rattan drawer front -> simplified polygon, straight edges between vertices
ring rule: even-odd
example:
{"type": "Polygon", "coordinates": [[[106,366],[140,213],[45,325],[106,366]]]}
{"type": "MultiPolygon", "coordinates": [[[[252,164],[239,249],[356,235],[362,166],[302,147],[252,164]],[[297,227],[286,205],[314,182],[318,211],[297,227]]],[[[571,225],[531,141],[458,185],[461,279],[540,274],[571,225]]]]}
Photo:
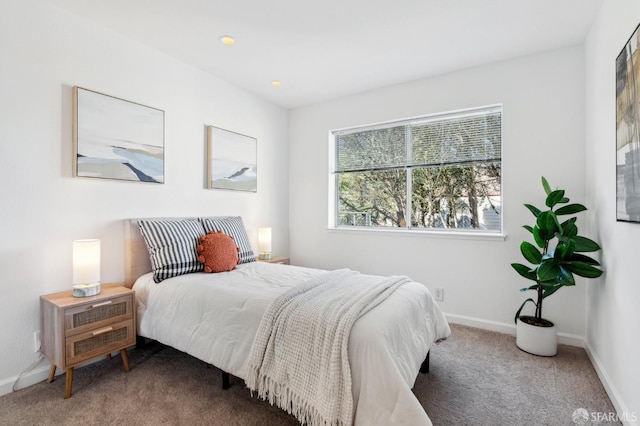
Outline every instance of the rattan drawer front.
{"type": "Polygon", "coordinates": [[[135,344],[135,334],[132,320],[126,320],[121,322],[72,336],[66,339],[66,366],[72,366],[98,356],[130,346],[135,344]]]}
{"type": "Polygon", "coordinates": [[[91,304],[87,304],[71,308],[65,310],[65,327],[67,336],[74,335],[89,330],[94,330],[103,326],[124,320],[132,317],[133,297],[129,295],[91,304]]]}

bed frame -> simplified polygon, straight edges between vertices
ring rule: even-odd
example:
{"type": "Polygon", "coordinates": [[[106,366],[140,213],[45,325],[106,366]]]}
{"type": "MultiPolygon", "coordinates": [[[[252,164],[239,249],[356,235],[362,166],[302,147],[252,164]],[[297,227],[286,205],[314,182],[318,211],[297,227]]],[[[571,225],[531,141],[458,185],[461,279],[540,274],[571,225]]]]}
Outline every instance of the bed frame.
{"type": "MultiPolygon", "coordinates": [[[[148,251],[144,239],[139,230],[138,223],[142,218],[126,219],[124,225],[125,257],[125,286],[131,288],[138,277],[152,270],[148,251]]],[[[425,374],[429,372],[430,354],[430,350],[418,371],[425,374]]],[[[222,388],[226,390],[230,387],[230,380],[229,373],[221,370],[222,374],[222,388]]],[[[156,218],[144,218],[144,220],[173,220],[196,219],[198,217],[160,217],[156,218]]],[[[145,338],[138,336],[136,343],[138,347],[145,345],[145,338]]]]}

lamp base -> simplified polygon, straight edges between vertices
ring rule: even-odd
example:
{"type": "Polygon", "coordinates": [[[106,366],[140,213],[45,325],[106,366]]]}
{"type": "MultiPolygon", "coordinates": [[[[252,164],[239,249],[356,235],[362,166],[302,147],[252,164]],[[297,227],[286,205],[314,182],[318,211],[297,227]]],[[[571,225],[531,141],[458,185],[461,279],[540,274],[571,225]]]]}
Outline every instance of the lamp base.
{"type": "Polygon", "coordinates": [[[271,253],[269,252],[263,252],[259,254],[259,259],[262,260],[270,260],[271,258],[271,253]]]}
{"type": "Polygon", "coordinates": [[[91,283],[87,284],[78,284],[73,286],[73,297],[83,297],[94,296],[100,293],[101,289],[100,288],[100,283],[91,283]]]}

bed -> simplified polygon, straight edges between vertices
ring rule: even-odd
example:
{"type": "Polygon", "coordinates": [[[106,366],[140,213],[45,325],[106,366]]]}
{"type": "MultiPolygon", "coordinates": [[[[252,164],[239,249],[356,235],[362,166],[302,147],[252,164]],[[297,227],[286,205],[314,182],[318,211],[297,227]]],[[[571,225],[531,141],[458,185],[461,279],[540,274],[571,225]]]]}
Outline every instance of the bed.
{"type": "MultiPolygon", "coordinates": [[[[336,275],[354,275],[360,279],[382,279],[345,270],[331,272],[295,266],[253,261],[241,218],[209,218],[223,224],[232,219],[233,226],[224,230],[234,236],[244,261],[232,271],[217,273],[193,271],[165,278],[158,282],[157,266],[140,225],[173,222],[202,223],[203,218],[163,218],[126,220],[125,226],[127,285],[136,290],[138,335],[155,340],[189,354],[245,381],[251,376],[250,358],[255,355],[254,338],[263,332],[262,320],[272,305],[284,295],[313,281],[336,275]]],[[[355,320],[348,336],[347,352],[349,371],[349,419],[338,424],[373,425],[431,425],[430,419],[411,390],[433,343],[449,336],[451,330],[425,285],[404,279],[380,302],[355,320]]],[[[287,411],[292,412],[301,422],[312,423],[309,417],[302,417],[289,407],[287,411]]],[[[334,395],[333,388],[321,390],[328,395],[334,395]]]]}

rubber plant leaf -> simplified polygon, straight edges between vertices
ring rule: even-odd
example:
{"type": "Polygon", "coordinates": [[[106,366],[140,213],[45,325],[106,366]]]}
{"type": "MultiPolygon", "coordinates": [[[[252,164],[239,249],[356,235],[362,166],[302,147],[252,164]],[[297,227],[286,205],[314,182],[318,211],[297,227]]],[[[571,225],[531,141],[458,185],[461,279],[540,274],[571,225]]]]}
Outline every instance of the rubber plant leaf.
{"type": "Polygon", "coordinates": [[[546,241],[544,237],[541,233],[539,228],[537,225],[533,227],[533,236],[535,241],[538,246],[538,247],[543,248],[545,247],[545,241],[546,241]]]}
{"type": "Polygon", "coordinates": [[[534,284],[528,287],[522,288],[521,287],[520,291],[523,292],[531,290],[538,290],[539,284],[534,284]]]}
{"type": "Polygon", "coordinates": [[[537,277],[535,271],[532,271],[531,268],[522,264],[516,263],[512,263],[511,265],[521,276],[530,280],[536,281],[537,277]]]}
{"type": "Polygon", "coordinates": [[[588,278],[596,278],[602,275],[603,271],[589,264],[581,262],[572,262],[564,266],[572,272],[580,276],[588,278]]]}
{"type": "Polygon", "coordinates": [[[600,266],[600,263],[596,260],[591,258],[591,257],[578,253],[574,253],[568,260],[568,261],[573,262],[580,262],[596,266],[600,266]]]}
{"type": "Polygon", "coordinates": [[[552,191],[548,182],[544,176],[542,176],[541,179],[543,188],[544,188],[546,195],[549,195],[552,191]]]}
{"type": "Polygon", "coordinates": [[[574,217],[566,221],[561,224],[562,231],[562,235],[566,237],[570,237],[570,238],[575,236],[578,235],[578,229],[575,223],[576,218],[574,217]]]}
{"type": "Polygon", "coordinates": [[[574,214],[579,212],[586,211],[587,209],[584,205],[578,204],[570,204],[559,208],[555,211],[556,216],[557,215],[563,215],[574,214]]]}
{"type": "Polygon", "coordinates": [[[539,264],[542,259],[542,254],[537,248],[527,241],[523,241],[520,246],[521,252],[527,261],[535,265],[539,264]]]}
{"type": "Polygon", "coordinates": [[[541,212],[541,210],[534,206],[530,204],[524,204],[524,205],[536,218],[541,212]]]}
{"type": "Polygon", "coordinates": [[[561,201],[564,197],[565,190],[555,190],[548,194],[545,203],[547,207],[552,208],[561,201]]]}
{"type": "Polygon", "coordinates": [[[549,296],[550,296],[564,286],[559,284],[554,286],[546,288],[543,291],[543,299],[549,296]]]}
{"type": "Polygon", "coordinates": [[[559,268],[560,268],[560,272],[557,277],[558,284],[562,286],[571,286],[575,285],[575,279],[571,271],[566,267],[568,265],[560,265],[559,268]]]}
{"type": "Polygon", "coordinates": [[[575,241],[576,245],[575,252],[594,252],[599,250],[602,248],[596,242],[586,237],[578,236],[571,238],[575,241]]]}
{"type": "Polygon", "coordinates": [[[552,262],[548,261],[543,263],[538,267],[537,272],[538,280],[542,282],[546,281],[551,282],[557,279],[561,272],[560,267],[552,262]]]}

